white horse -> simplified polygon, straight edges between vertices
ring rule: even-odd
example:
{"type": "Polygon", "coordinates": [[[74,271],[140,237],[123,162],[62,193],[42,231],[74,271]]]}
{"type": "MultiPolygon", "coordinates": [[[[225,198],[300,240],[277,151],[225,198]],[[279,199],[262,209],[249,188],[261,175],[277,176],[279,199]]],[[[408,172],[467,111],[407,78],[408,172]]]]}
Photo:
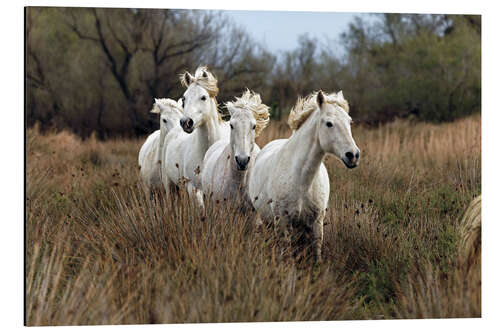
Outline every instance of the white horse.
{"type": "Polygon", "coordinates": [[[247,90],[234,102],[229,102],[225,104],[231,116],[230,123],[231,132],[229,141],[224,139],[218,141],[211,146],[205,155],[202,172],[202,189],[206,196],[224,201],[229,200],[248,208],[252,207],[247,193],[248,177],[248,171],[252,166],[260,149],[254,140],[269,123],[269,107],[262,103],[259,95],[247,90]]]}
{"type": "Polygon", "coordinates": [[[353,140],[350,127],[351,119],[348,114],[348,104],[341,93],[324,94],[320,91],[311,95],[304,99],[300,98],[295,107],[291,110],[288,123],[294,131],[290,138],[271,141],[261,150],[250,173],[249,184],[249,195],[253,205],[257,212],[257,225],[263,221],[278,224],[288,240],[291,227],[298,229],[311,245],[317,260],[321,260],[321,248],[323,240],[323,221],[328,202],[330,189],[328,173],[322,161],[326,153],[334,154],[349,168],[357,167],[361,153],[353,140]]]}
{"type": "Polygon", "coordinates": [[[201,182],[200,175],[203,165],[203,160],[206,152],[211,145],[220,139],[229,138],[229,125],[223,121],[217,110],[216,96],[218,92],[217,79],[208,70],[204,66],[197,68],[194,78],[188,71],[181,75],[181,83],[188,88],[182,97],[184,116],[179,122],[186,133],[193,133],[173,140],[166,149],[167,160],[165,164],[165,169],[169,184],[177,184],[185,182],[190,196],[195,195],[198,205],[203,208],[203,195],[201,191],[201,182]]]}
{"type": "Polygon", "coordinates": [[[172,128],[177,127],[181,129],[179,125],[179,120],[182,116],[182,109],[180,102],[176,102],[171,99],[156,99],[151,112],[152,113],[160,114],[160,129],[149,135],[139,152],[138,161],[140,169],[140,176],[143,184],[147,190],[160,189],[162,185],[161,176],[161,164],[164,156],[162,156],[164,140],[167,134],[172,128]],[[176,119],[171,116],[173,114],[178,115],[176,119]]]}

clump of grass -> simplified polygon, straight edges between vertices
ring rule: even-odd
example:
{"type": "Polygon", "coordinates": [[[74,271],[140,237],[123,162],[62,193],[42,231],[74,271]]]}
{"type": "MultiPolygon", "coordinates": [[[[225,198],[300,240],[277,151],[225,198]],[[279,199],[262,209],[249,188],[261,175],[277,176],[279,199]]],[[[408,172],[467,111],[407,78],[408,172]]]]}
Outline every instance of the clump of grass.
{"type": "MultiPolygon", "coordinates": [[[[463,239],[475,249],[474,259],[480,257],[480,244],[466,241],[463,224],[459,222],[471,200],[481,193],[480,117],[475,116],[445,125],[415,124],[399,121],[375,129],[353,128],[354,137],[362,151],[361,165],[349,171],[331,156],[326,161],[331,183],[330,204],[325,220],[324,261],[318,266],[305,265],[292,256],[282,256],[279,236],[273,230],[253,228],[253,216],[223,202],[207,202],[205,211],[200,211],[182,188],[177,195],[168,199],[164,193],[145,193],[138,182],[137,154],[143,140],[82,141],[67,132],[40,134],[36,128],[27,130],[26,247],[27,325],[128,324],[155,323],[411,318],[480,316],[480,260],[462,260],[463,239]]],[[[261,147],[272,139],[289,136],[290,132],[286,124],[273,122],[258,139],[261,147]]]]}

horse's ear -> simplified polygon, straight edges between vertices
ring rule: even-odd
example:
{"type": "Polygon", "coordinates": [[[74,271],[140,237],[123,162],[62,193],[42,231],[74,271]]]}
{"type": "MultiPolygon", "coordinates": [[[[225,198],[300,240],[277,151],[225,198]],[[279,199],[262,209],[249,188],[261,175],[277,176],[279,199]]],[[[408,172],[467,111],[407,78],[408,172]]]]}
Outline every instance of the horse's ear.
{"type": "Polygon", "coordinates": [[[234,110],[234,106],[232,102],[228,102],[225,104],[225,108],[231,117],[233,116],[234,110]]]}
{"type": "Polygon", "coordinates": [[[325,98],[322,91],[319,91],[317,95],[317,103],[320,109],[323,105],[325,101],[325,98]]]}
{"type": "Polygon", "coordinates": [[[340,100],[344,100],[343,92],[341,91],[340,90],[337,94],[337,96],[340,100]]]}
{"type": "Polygon", "coordinates": [[[181,74],[181,84],[187,87],[192,83],[194,78],[192,77],[190,73],[186,71],[186,72],[183,73],[185,74],[181,74]]]}
{"type": "Polygon", "coordinates": [[[184,79],[187,85],[190,85],[192,83],[191,76],[187,71],[184,75],[184,79]]]}
{"type": "Polygon", "coordinates": [[[155,114],[160,113],[160,111],[159,104],[160,106],[159,100],[155,98],[154,101],[153,107],[150,112],[155,114]]]}

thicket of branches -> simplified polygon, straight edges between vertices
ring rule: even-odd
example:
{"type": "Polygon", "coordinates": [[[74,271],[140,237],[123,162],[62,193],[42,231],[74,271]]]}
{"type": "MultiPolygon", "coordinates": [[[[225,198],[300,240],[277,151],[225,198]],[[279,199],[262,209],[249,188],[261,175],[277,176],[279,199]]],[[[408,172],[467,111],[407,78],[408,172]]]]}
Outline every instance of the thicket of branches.
{"type": "Polygon", "coordinates": [[[200,64],[207,64],[218,76],[220,90],[219,101],[227,101],[247,87],[261,94],[265,103],[271,106],[275,117],[286,114],[298,95],[305,95],[317,89],[329,91],[342,89],[350,102],[353,115],[359,121],[374,123],[411,115],[421,120],[446,121],[480,110],[481,82],[480,46],[481,26],[480,16],[382,14],[368,20],[357,17],[338,41],[322,41],[302,35],[296,49],[282,54],[272,54],[251,38],[248,33],[225,16],[223,12],[190,10],[59,8],[27,8],[26,13],[26,96],[27,100],[26,119],[28,127],[40,122],[41,128],[69,128],[84,138],[95,132],[101,140],[114,136],[138,136],[157,128],[157,119],[149,113],[154,97],[179,98],[183,91],[177,76],[183,69],[192,71],[200,64]]]}

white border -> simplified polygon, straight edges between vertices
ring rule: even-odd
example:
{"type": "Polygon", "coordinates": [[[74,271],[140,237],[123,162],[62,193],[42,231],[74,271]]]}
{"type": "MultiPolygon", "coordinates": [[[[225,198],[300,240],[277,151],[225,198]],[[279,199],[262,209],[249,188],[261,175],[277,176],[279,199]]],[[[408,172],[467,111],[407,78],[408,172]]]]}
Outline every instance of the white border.
{"type": "Polygon", "coordinates": [[[499,15],[495,3],[488,1],[459,2],[455,1],[359,1],[329,2],[316,0],[271,2],[267,0],[256,0],[242,4],[228,0],[196,1],[192,0],[160,1],[143,0],[67,1],[27,1],[4,5],[0,11],[2,27],[2,69],[1,81],[3,126],[0,132],[3,151],[1,193],[3,228],[0,241],[2,248],[2,271],[0,313],[2,319],[0,326],[4,328],[27,329],[22,326],[23,300],[23,178],[23,122],[24,92],[23,67],[24,51],[23,6],[88,6],[111,7],[235,9],[326,11],[349,12],[400,12],[423,13],[466,13],[483,15],[483,62],[482,66],[483,88],[482,113],[483,125],[483,307],[483,319],[435,320],[410,320],[277,323],[180,325],[114,326],[28,328],[36,330],[80,331],[90,329],[94,331],[112,331],[163,330],[185,331],[198,330],[222,332],[284,329],[295,331],[310,329],[316,331],[329,331],[333,329],[368,332],[406,331],[415,332],[444,330],[457,332],[488,331],[500,327],[498,302],[500,294],[497,279],[499,271],[498,266],[499,243],[497,239],[500,225],[497,210],[498,201],[495,191],[500,185],[497,169],[500,139],[498,127],[500,116],[496,89],[500,75],[497,64],[500,59],[498,48],[499,15]]]}

